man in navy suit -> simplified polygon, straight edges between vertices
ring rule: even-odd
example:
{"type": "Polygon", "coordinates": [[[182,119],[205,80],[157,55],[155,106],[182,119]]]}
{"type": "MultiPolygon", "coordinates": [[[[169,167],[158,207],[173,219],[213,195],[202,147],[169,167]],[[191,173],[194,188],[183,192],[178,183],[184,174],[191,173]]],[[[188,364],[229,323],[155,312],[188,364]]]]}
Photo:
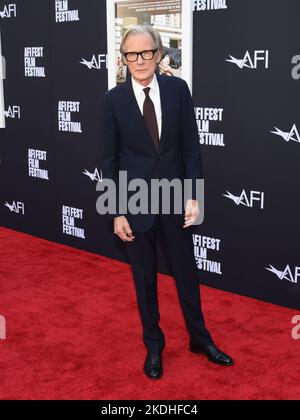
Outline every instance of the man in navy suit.
{"type": "Polygon", "coordinates": [[[151,379],[160,379],[163,373],[162,354],[165,344],[165,337],[159,325],[160,318],[157,291],[157,264],[156,247],[157,233],[161,238],[165,252],[174,276],[185,321],[190,337],[190,351],[207,356],[209,360],[215,363],[228,366],[233,364],[233,360],[215,346],[213,339],[206,328],[201,306],[199,285],[197,279],[198,275],[193,248],[192,236],[199,213],[199,205],[196,192],[196,181],[202,178],[201,152],[193,102],[187,83],[180,78],[161,75],[156,70],[161,60],[162,44],[159,32],[152,27],[139,25],[129,29],[123,37],[121,48],[122,59],[131,75],[124,83],[110,90],[104,95],[103,118],[103,137],[101,146],[101,162],[103,179],[113,180],[120,195],[116,208],[110,209],[108,218],[113,219],[114,232],[126,245],[135,284],[137,301],[143,329],[143,340],[147,350],[147,354],[144,363],[144,373],[151,379]],[[162,211],[161,202],[150,209],[152,196],[148,196],[149,211],[136,214],[120,206],[128,201],[124,186],[120,186],[120,171],[126,174],[128,182],[140,178],[150,187],[152,179],[182,180],[187,179],[191,181],[188,199],[184,203],[182,214],[177,214],[171,204],[169,213],[162,211]]]}

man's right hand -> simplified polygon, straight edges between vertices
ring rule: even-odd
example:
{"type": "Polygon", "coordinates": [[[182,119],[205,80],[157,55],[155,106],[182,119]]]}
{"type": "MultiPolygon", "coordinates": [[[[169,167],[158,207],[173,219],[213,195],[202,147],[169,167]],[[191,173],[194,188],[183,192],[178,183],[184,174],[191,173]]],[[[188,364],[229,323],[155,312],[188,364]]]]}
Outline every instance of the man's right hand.
{"type": "Polygon", "coordinates": [[[114,217],[114,233],[119,236],[122,241],[127,242],[125,241],[131,242],[134,240],[135,236],[133,236],[133,234],[127,219],[125,216],[114,217]]]}

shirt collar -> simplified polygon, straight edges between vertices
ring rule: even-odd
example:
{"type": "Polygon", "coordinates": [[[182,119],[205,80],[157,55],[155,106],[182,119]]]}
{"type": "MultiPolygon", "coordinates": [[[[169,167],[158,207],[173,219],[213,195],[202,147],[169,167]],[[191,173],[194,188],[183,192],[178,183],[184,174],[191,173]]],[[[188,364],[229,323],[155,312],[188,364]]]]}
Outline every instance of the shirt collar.
{"type": "Polygon", "coordinates": [[[156,73],[154,73],[154,76],[151,82],[148,86],[144,86],[139,83],[136,81],[135,81],[133,77],[131,77],[132,83],[133,88],[136,95],[140,95],[146,87],[150,87],[153,91],[155,94],[158,90],[158,83],[156,73]]]}

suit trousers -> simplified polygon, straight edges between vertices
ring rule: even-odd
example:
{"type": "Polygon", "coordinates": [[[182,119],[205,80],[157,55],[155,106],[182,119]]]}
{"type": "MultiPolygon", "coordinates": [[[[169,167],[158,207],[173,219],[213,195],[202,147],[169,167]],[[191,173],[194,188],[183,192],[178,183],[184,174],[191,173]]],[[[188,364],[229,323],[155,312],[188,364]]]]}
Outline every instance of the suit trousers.
{"type": "Polygon", "coordinates": [[[165,344],[165,336],[159,325],[160,316],[157,289],[157,250],[156,241],[159,233],[162,245],[171,268],[172,274],[175,278],[178,295],[186,326],[190,336],[190,342],[196,345],[203,346],[213,344],[212,337],[206,328],[201,306],[200,291],[198,280],[198,271],[195,261],[192,234],[195,229],[194,225],[185,228],[175,223],[171,215],[163,214],[156,214],[152,227],[146,232],[133,232],[135,239],[131,242],[126,242],[126,247],[132,271],[135,286],[137,302],[142,324],[144,344],[149,351],[156,353],[163,351],[165,344]]]}

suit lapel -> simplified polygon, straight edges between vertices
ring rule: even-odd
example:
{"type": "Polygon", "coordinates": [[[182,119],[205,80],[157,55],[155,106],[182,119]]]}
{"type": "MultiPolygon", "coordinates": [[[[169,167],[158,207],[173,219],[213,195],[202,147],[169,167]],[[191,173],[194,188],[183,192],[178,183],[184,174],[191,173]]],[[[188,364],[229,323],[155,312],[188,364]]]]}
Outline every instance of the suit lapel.
{"type": "Polygon", "coordinates": [[[157,78],[160,90],[161,105],[162,111],[162,130],[161,134],[159,151],[161,152],[165,144],[167,136],[167,132],[169,125],[169,110],[167,93],[167,87],[166,78],[172,76],[166,76],[162,77],[161,75],[157,74],[157,78]]]}
{"type": "MultiPolygon", "coordinates": [[[[169,108],[167,102],[167,90],[165,77],[169,76],[162,77],[161,75],[157,74],[157,78],[159,86],[161,103],[162,113],[162,128],[161,135],[159,143],[159,153],[162,152],[164,146],[166,141],[169,122],[169,108]]],[[[136,117],[136,120],[142,129],[147,132],[151,147],[155,154],[157,153],[155,146],[145,121],[141,112],[135,96],[134,91],[132,86],[131,77],[126,80],[123,86],[126,92],[127,101],[128,106],[132,108],[136,117]]]]}

